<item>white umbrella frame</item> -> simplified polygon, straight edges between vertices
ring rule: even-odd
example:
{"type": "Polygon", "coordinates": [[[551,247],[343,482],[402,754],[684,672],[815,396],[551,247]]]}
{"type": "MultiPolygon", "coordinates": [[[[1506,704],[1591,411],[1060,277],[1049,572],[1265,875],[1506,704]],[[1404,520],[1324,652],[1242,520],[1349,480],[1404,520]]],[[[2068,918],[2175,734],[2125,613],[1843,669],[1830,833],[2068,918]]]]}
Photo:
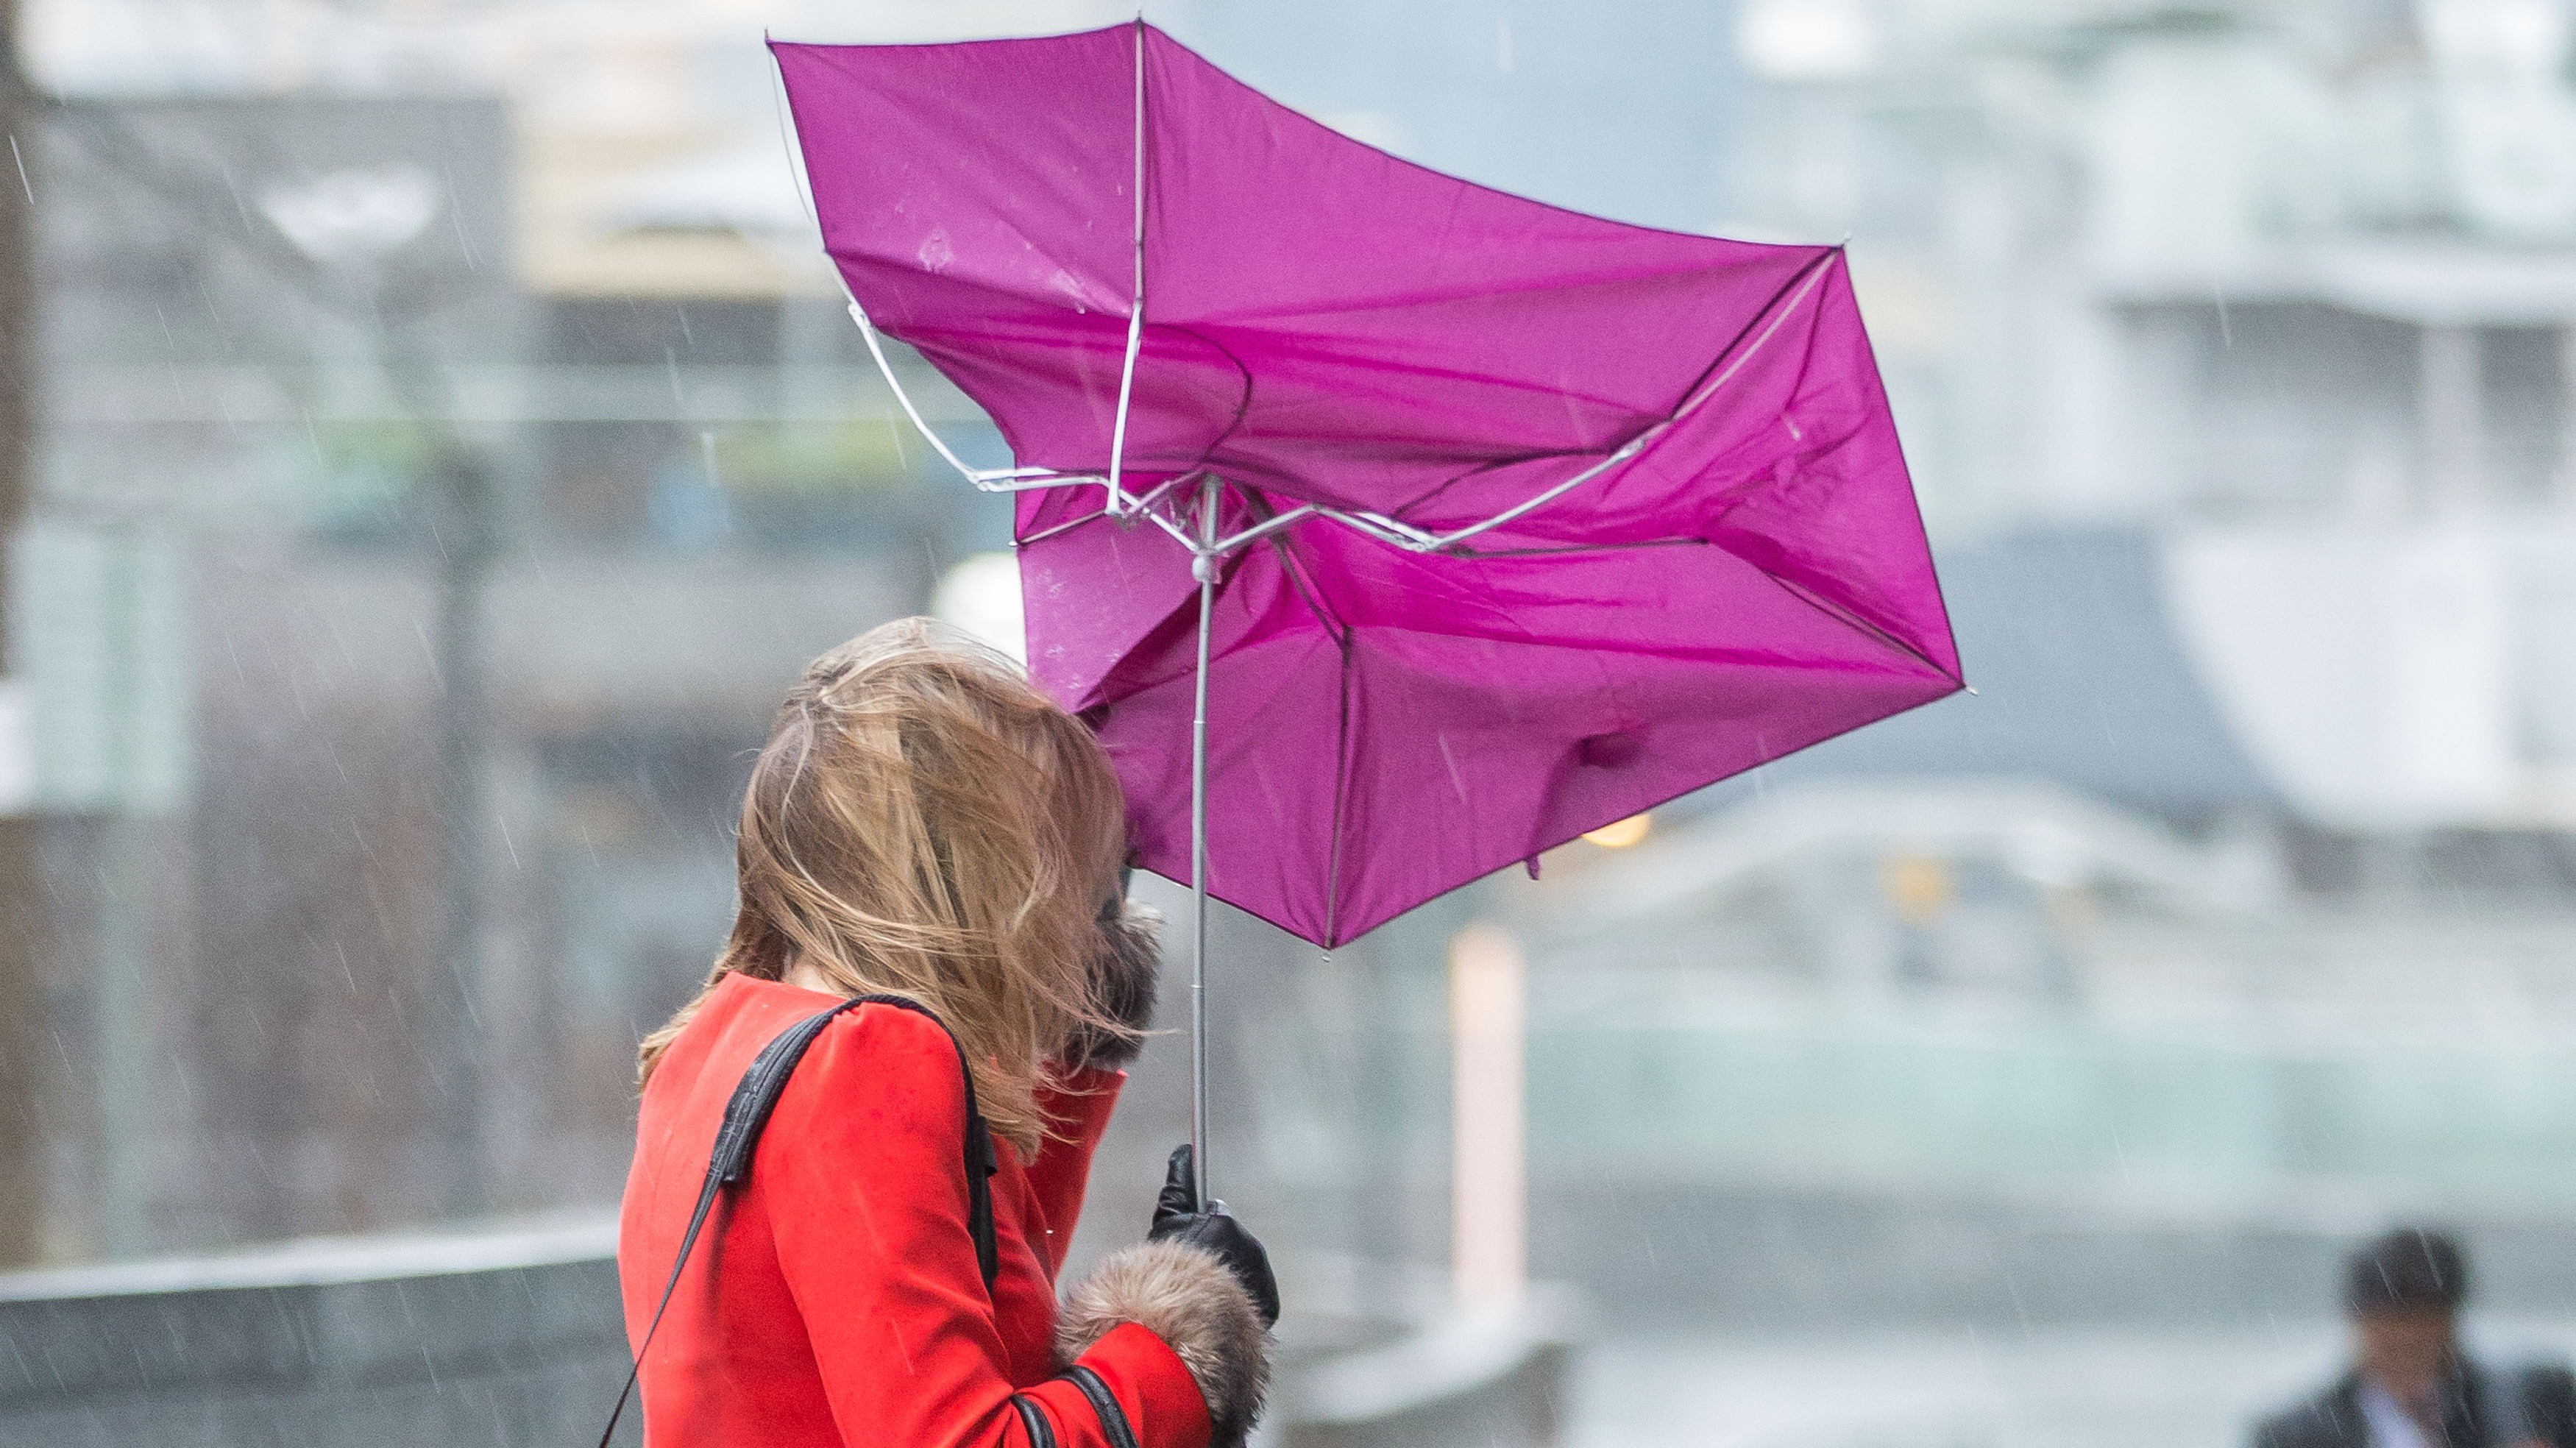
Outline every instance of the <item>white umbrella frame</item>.
{"type": "MultiPolygon", "coordinates": [[[[1016,541],[1020,547],[1102,518],[1149,521],[1188,552],[1200,595],[1192,734],[1191,871],[1193,946],[1191,973],[1192,1147],[1200,1199],[1213,1201],[1208,1192],[1205,975],[1208,939],[1206,788],[1208,679],[1211,625],[1218,561],[1239,549],[1298,523],[1319,519],[1351,528],[1387,545],[1418,554],[1491,557],[1465,545],[1472,539],[1527,515],[1643,452],[1732,378],[1811,293],[1825,272],[1822,256],[1769,322],[1737,355],[1669,414],[1646,425],[1598,461],[1485,519],[1444,533],[1431,533],[1379,513],[1303,503],[1227,536],[1218,534],[1223,479],[1205,468],[1167,479],[1138,496],[1123,485],[1123,446],[1143,316],[1141,282],[1131,317],[1108,470],[1067,473],[1040,467],[980,469],[969,466],[934,432],[909,395],[864,307],[851,295],[848,308],[884,380],[915,429],[964,480],[981,491],[1004,494],[1067,487],[1101,487],[1102,509],[1016,541]],[[1195,483],[1195,499],[1184,494],[1195,483]]],[[[1654,546],[1633,542],[1604,547],[1654,546]]]]}

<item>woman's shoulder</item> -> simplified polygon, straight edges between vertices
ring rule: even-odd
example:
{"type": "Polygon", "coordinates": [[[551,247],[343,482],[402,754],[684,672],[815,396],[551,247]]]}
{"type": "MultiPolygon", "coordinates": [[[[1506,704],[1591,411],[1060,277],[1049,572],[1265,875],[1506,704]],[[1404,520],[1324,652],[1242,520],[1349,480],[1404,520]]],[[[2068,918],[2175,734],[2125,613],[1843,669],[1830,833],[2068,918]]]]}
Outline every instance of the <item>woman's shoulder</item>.
{"type": "Polygon", "coordinates": [[[738,1058],[744,1066],[771,1042],[800,1023],[829,1012],[833,1016],[808,1047],[795,1075],[852,1069],[905,1070],[925,1064],[941,1066],[953,1076],[962,1062],[951,1034],[926,1009],[880,1000],[858,1000],[783,982],[734,974],[718,983],[691,1024],[674,1043],[674,1049],[698,1035],[719,1062],[738,1058]]]}
{"type": "Polygon", "coordinates": [[[900,1006],[868,1001],[841,1011],[818,1032],[780,1092],[760,1142],[754,1178],[851,1183],[905,1179],[908,1172],[934,1169],[942,1177],[960,1175],[967,1114],[965,1075],[957,1048],[937,1021],[900,1006]]]}
{"type": "Polygon", "coordinates": [[[724,975],[710,986],[686,1024],[674,1035],[647,1088],[666,1083],[671,1090],[710,1073],[737,1075],[764,1046],[798,1021],[836,1004],[832,997],[781,982],[755,978],[736,972],[724,975]]]}
{"type": "Polygon", "coordinates": [[[828,1012],[835,1013],[809,1042],[778,1094],[759,1149],[765,1157],[782,1143],[839,1148],[892,1133],[945,1139],[964,1121],[964,1075],[959,1052],[940,1023],[916,1011],[878,1002],[860,1002],[771,980],[731,975],[711,988],[698,1013],[677,1036],[647,1085],[642,1120],[645,1141],[668,1136],[702,1143],[726,1111],[737,1088],[765,1048],[802,1022],[828,1012]]]}
{"type": "Polygon", "coordinates": [[[955,1078],[961,1070],[963,1058],[954,1037],[938,1019],[924,1008],[878,1000],[865,1000],[837,1015],[815,1042],[816,1050],[827,1050],[834,1063],[860,1069],[908,1071],[932,1067],[936,1074],[955,1078]]]}
{"type": "MultiPolygon", "coordinates": [[[[812,1105],[844,1108],[861,1100],[880,1110],[919,1111],[941,1120],[962,1116],[965,1078],[961,1052],[944,1025],[923,1009],[880,1001],[864,1001],[840,1011],[813,1040],[780,1105],[800,1096],[812,1105]]],[[[828,1009],[846,1003],[804,992],[828,1009]]]]}

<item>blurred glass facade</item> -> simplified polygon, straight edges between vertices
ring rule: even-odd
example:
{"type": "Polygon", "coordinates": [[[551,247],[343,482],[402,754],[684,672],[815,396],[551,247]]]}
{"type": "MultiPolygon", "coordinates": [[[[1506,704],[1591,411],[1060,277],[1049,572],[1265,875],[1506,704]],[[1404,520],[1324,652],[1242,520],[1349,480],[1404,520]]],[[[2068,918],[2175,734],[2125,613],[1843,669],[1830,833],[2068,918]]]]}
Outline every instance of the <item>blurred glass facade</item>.
{"type": "MultiPolygon", "coordinates": [[[[724,226],[646,216],[615,236],[714,258],[654,289],[615,271],[593,291],[532,285],[521,194],[545,185],[507,95],[252,89],[247,94],[67,97],[32,140],[44,318],[36,496],[12,555],[15,665],[32,720],[35,804],[45,819],[53,1015],[66,1046],[48,1103],[53,1255],[117,1254],[612,1200],[624,1171],[634,1036],[686,998],[730,918],[730,811],[771,698],[813,652],[921,603],[939,572],[1006,525],[929,485],[838,305],[724,226]]],[[[944,421],[989,439],[950,393],[944,421]]]]}

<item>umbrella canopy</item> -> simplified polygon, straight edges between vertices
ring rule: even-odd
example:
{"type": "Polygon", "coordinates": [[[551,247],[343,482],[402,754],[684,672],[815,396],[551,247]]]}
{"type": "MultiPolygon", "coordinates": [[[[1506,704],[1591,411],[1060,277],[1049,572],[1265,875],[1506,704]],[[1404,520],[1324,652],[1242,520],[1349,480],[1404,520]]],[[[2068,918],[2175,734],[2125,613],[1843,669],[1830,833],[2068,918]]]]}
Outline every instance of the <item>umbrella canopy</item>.
{"type": "Polygon", "coordinates": [[[1126,785],[1139,864],[1189,879],[1192,696],[1206,686],[1208,891],[1328,948],[1469,880],[1703,785],[1960,688],[1959,666],[1893,426],[1838,248],[1755,245],[1625,226],[1486,189],[1382,154],[1270,101],[1143,23],[1062,37],[906,47],[777,46],[825,242],[864,317],[912,346],[990,413],[1021,466],[975,479],[1016,489],[1032,674],[1097,728],[1126,785]],[[1213,579],[1203,680],[1197,667],[1202,579],[1213,579]]]}

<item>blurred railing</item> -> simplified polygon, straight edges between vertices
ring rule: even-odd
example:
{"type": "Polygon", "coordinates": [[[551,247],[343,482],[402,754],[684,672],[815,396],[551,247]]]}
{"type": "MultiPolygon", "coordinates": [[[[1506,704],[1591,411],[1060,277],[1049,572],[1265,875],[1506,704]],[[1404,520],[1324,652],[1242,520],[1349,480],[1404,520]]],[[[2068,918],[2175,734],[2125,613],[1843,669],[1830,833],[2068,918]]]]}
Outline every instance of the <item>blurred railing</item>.
{"type": "Polygon", "coordinates": [[[1328,1254],[1283,1256],[1279,1264],[1285,1296],[1295,1311],[1281,1323],[1279,1368],[1269,1419],[1255,1440],[1281,1448],[1550,1448],[1560,1441],[1572,1359],[1586,1330],[1587,1308],[1580,1294],[1560,1284],[1534,1284],[1513,1301],[1467,1312],[1453,1306],[1446,1277],[1426,1269],[1328,1254]]]}
{"type": "Polygon", "coordinates": [[[230,1448],[251,1444],[493,1445],[497,1448],[591,1442],[628,1366],[612,1259],[615,1223],[602,1215],[468,1234],[308,1240],[250,1252],[0,1276],[0,1444],[10,1448],[230,1448]]]}
{"type": "MultiPolygon", "coordinates": [[[[0,1276],[0,1448],[237,1448],[275,1444],[364,1444],[400,1448],[553,1448],[592,1440],[629,1365],[614,1271],[614,1219],[596,1215],[452,1234],[309,1240],[234,1254],[0,1276]]],[[[1283,1269],[1294,1305],[1264,1441],[1290,1448],[1551,1448],[1580,1308],[1563,1288],[1537,1287],[1515,1306],[1456,1314],[1418,1270],[1287,1262],[1283,1269]]],[[[641,1435],[631,1415],[620,1441],[641,1435]]]]}
{"type": "Polygon", "coordinates": [[[2522,1032],[2447,1040],[2322,1031],[2266,1035],[2238,1029],[1939,1015],[1837,1018],[1739,1010],[1727,1021],[1661,1019],[1559,1026],[1532,1035],[1532,1167],[1554,1176],[1708,1180],[2155,1202],[2186,1207],[2268,1209],[2332,1194],[2412,1210],[2536,1212],[2560,1207],[2576,1189],[2576,1040],[2522,1032]]]}
{"type": "MultiPolygon", "coordinates": [[[[1923,1005],[1881,1010],[1719,993],[1598,1000],[1613,982],[1533,980],[1529,1056],[1529,1161],[1533,1181],[1999,1199],[2269,1218],[2421,1213],[2553,1216],[2576,1191],[2576,1034],[2522,1018],[2481,1029],[2470,1023],[2143,1021],[2033,1008],[1923,1005]]],[[[1399,1136],[1438,1114],[1446,1043],[1425,1026],[1411,1049],[1378,1053],[1367,1104],[1312,1090],[1265,1092],[1264,1139],[1283,1180],[1329,1181],[1357,1158],[1329,1127],[1399,1136]]],[[[1303,1048],[1321,1062],[1359,1052],[1325,1023],[1309,1023],[1303,1048]]],[[[1330,1078],[1309,1061],[1303,1078],[1330,1078]]]]}

